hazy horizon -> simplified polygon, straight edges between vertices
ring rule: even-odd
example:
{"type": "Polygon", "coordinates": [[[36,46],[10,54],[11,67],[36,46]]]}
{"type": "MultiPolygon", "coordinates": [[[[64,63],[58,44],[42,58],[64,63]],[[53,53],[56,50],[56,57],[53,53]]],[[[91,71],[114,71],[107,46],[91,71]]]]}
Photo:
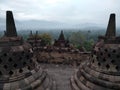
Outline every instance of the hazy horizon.
{"type": "MultiPolygon", "coordinates": [[[[108,22],[109,18],[109,16],[111,13],[115,13],[116,15],[116,22],[117,27],[120,27],[119,25],[120,25],[120,5],[119,6],[120,0],[103,0],[105,1],[97,0],[14,0],[10,1],[6,0],[1,0],[0,5],[0,18],[5,20],[6,16],[5,14],[7,10],[11,10],[13,11],[15,20],[19,22],[35,21],[39,21],[56,22],[54,23],[59,24],[61,23],[67,25],[65,24],[69,24],[68,27],[71,25],[78,25],[80,24],[82,26],[81,24],[86,24],[86,27],[90,25],[103,26],[104,28],[107,27],[108,22]]],[[[4,23],[0,21],[0,25],[4,23]]],[[[62,26],[63,25],[59,26],[62,27],[62,26]]],[[[44,27],[46,27],[45,25],[44,27]]]]}

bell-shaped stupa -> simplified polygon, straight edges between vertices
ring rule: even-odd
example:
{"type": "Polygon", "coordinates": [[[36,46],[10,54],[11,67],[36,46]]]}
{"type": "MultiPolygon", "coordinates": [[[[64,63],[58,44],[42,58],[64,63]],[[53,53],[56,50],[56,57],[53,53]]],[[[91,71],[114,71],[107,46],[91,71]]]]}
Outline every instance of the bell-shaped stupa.
{"type": "Polygon", "coordinates": [[[31,45],[25,42],[24,42],[23,38],[17,35],[17,33],[16,29],[15,24],[12,13],[11,11],[7,11],[6,20],[6,29],[5,34],[4,36],[0,38],[0,90],[54,90],[53,85],[54,84],[52,80],[45,71],[42,70],[39,65],[33,57],[33,52],[31,48],[31,45]]]}
{"type": "Polygon", "coordinates": [[[106,32],[105,36],[100,36],[98,41],[95,45],[90,57],[90,59],[86,61],[81,64],[79,69],[75,75],[71,79],[71,83],[73,90],[120,90],[120,37],[117,37],[116,34],[115,14],[111,14],[110,17],[109,23],[107,28],[107,32],[106,32]]]}

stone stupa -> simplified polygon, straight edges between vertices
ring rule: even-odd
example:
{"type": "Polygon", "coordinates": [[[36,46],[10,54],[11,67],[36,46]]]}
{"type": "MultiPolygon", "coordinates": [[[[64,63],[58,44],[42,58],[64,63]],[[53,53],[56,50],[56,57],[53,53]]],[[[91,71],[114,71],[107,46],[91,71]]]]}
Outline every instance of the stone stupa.
{"type": "Polygon", "coordinates": [[[31,48],[31,45],[25,42],[24,41],[22,37],[17,35],[17,33],[13,16],[11,11],[7,11],[6,20],[6,29],[5,34],[4,36],[0,38],[0,90],[53,90],[56,88],[52,86],[54,85],[54,83],[53,81],[46,72],[41,69],[40,66],[33,57],[33,52],[31,48]]]}
{"type": "Polygon", "coordinates": [[[57,41],[55,38],[54,45],[54,46],[59,47],[69,47],[69,40],[65,40],[64,34],[62,30],[57,41]]]}
{"type": "Polygon", "coordinates": [[[31,30],[28,38],[27,39],[27,43],[28,41],[29,45],[30,43],[33,48],[36,47],[40,47],[41,46],[41,42],[42,40],[38,34],[38,31],[36,31],[36,34],[33,34],[31,30]]]}
{"type": "Polygon", "coordinates": [[[79,69],[76,73],[71,79],[71,85],[73,90],[120,90],[120,37],[116,36],[116,27],[115,14],[112,14],[111,13],[109,22],[105,36],[100,36],[98,41],[95,45],[90,57],[90,59],[84,62],[80,65],[79,69]]]}

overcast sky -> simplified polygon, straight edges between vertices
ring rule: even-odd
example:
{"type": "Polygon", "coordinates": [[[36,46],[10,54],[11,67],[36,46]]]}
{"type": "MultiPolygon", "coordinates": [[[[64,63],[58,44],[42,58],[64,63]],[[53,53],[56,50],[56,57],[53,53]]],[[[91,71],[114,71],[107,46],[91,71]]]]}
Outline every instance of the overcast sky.
{"type": "Polygon", "coordinates": [[[5,11],[8,10],[12,10],[14,14],[15,19],[22,20],[43,20],[54,21],[70,23],[89,23],[93,23],[107,25],[108,21],[108,20],[110,13],[116,13],[117,23],[119,23],[120,25],[120,0],[0,0],[0,17],[5,18],[5,11]]]}

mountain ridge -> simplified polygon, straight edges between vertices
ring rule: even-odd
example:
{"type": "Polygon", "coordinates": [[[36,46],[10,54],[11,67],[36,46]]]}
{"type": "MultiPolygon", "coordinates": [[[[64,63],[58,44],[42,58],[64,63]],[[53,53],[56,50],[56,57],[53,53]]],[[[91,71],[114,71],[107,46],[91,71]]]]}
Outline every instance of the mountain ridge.
{"type": "MultiPolygon", "coordinates": [[[[24,30],[22,29],[26,30],[31,29],[29,30],[44,29],[86,29],[95,30],[100,29],[104,29],[107,28],[103,26],[105,25],[100,25],[93,23],[83,23],[73,24],[69,24],[61,22],[54,21],[40,20],[29,20],[21,21],[15,20],[17,30],[22,30],[20,29],[24,30]]],[[[5,30],[6,28],[6,20],[2,18],[0,18],[0,30],[5,30]]]]}

